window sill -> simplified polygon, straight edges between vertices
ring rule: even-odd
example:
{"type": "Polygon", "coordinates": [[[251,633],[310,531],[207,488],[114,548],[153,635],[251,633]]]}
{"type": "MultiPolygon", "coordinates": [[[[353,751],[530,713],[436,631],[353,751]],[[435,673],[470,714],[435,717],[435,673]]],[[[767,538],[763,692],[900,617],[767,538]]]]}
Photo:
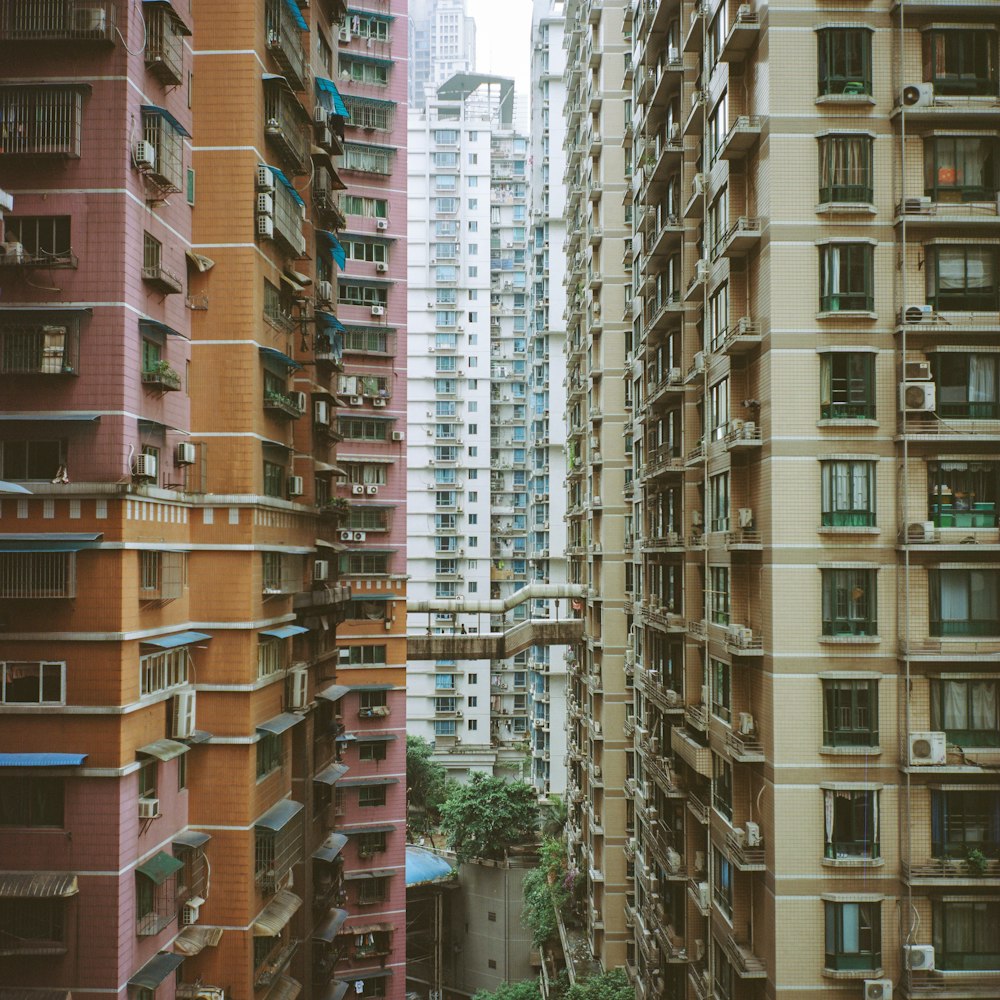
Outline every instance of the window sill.
{"type": "Polygon", "coordinates": [[[852,428],[863,427],[879,428],[879,420],[868,418],[822,418],[815,423],[818,428],[848,427],[852,428]]]}
{"type": "Polygon", "coordinates": [[[882,967],[871,969],[856,969],[844,970],[832,969],[824,967],[821,974],[826,978],[845,980],[874,979],[882,978],[884,971],[882,967]]]}
{"type": "Polygon", "coordinates": [[[880,756],[882,752],[881,746],[861,746],[855,747],[822,745],[819,749],[819,753],[824,755],[839,756],[880,756]]]}
{"type": "Polygon", "coordinates": [[[881,528],[874,526],[822,526],[817,529],[819,534],[843,535],[848,534],[858,534],[877,535],[881,533],[881,528]]]}
{"type": "Polygon", "coordinates": [[[875,98],[871,95],[867,94],[853,94],[842,93],[836,94],[819,95],[815,100],[815,105],[832,104],[866,104],[874,106],[876,102],[875,98]]]}
{"type": "Polygon", "coordinates": [[[853,635],[837,636],[833,636],[821,635],[818,640],[820,644],[833,645],[844,645],[867,644],[876,645],[881,643],[881,637],[877,635],[871,636],[857,636],[853,635]]]}
{"type": "Polygon", "coordinates": [[[816,214],[862,214],[877,215],[877,210],[872,203],[866,202],[826,202],[818,204],[815,210],[816,214]]]}
{"type": "Polygon", "coordinates": [[[823,867],[836,868],[858,868],[881,867],[885,865],[885,858],[836,858],[832,859],[823,857],[820,862],[823,867]]]}
{"type": "Polygon", "coordinates": [[[873,311],[863,310],[848,310],[825,311],[818,311],[815,315],[816,320],[829,320],[838,318],[849,319],[855,319],[878,320],[878,314],[873,311]]]}

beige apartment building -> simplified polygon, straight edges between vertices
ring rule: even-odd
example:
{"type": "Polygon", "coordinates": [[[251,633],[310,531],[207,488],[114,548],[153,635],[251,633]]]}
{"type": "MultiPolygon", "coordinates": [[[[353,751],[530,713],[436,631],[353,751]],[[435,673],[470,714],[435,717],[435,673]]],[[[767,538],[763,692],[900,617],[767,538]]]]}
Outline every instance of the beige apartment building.
{"type": "Polygon", "coordinates": [[[997,513],[1000,465],[1000,221],[997,196],[1000,143],[996,2],[750,3],[605,2],[567,3],[569,156],[569,241],[570,461],[572,579],[588,583],[587,640],[578,648],[569,753],[579,806],[570,836],[590,870],[589,934],[593,953],[606,967],[625,963],[641,998],[983,998],[1000,996],[1000,544],[997,513]]]}

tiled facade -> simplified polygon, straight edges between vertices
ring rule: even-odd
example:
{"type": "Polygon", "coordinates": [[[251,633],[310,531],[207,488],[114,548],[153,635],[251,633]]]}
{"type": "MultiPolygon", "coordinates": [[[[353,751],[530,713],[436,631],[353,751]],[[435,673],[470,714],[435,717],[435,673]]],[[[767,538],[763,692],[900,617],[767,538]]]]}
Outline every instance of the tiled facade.
{"type": "MultiPolygon", "coordinates": [[[[386,277],[364,247],[403,239],[372,224],[355,235],[342,187],[372,200],[380,187],[348,172],[346,101],[369,82],[341,86],[351,13],[334,3],[253,2],[224,12],[217,5],[11,3],[2,10],[3,181],[17,208],[6,216],[0,317],[0,479],[27,492],[0,496],[0,618],[4,622],[0,757],[2,768],[0,988],[50,989],[52,996],[288,998],[341,996],[350,977],[368,997],[402,995],[404,550],[403,437],[387,429],[405,409],[405,393],[391,371],[396,329],[406,325],[390,283],[406,252],[389,253],[386,277]],[[380,498],[338,487],[358,434],[379,463],[397,463],[380,498]],[[366,417],[359,424],[339,380],[363,373],[366,417]],[[355,304],[350,287],[388,289],[386,312],[355,304]]],[[[387,81],[401,52],[380,27],[402,11],[386,7],[363,16],[364,27],[385,36],[387,81]]],[[[365,108],[381,115],[406,92],[403,68],[365,108]]]]}

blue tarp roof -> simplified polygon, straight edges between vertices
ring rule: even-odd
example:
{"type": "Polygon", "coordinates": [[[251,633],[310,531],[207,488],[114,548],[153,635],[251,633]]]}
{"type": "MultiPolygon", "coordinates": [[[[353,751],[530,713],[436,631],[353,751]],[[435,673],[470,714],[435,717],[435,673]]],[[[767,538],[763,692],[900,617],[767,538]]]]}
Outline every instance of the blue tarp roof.
{"type": "Polygon", "coordinates": [[[301,31],[309,31],[307,22],[304,19],[295,0],[285,0],[286,5],[296,22],[301,31]]]}
{"type": "Polygon", "coordinates": [[[147,638],[140,640],[142,644],[155,646],[166,649],[195,643],[201,641],[209,640],[213,637],[208,634],[196,631],[185,631],[179,633],[153,638],[147,638]]]}
{"type": "Polygon", "coordinates": [[[346,268],[346,253],[342,245],[336,235],[331,232],[323,230],[317,230],[318,235],[323,238],[334,259],[338,264],[342,270],[346,268]]]}
{"type": "Polygon", "coordinates": [[[80,766],[88,755],[84,754],[54,753],[0,753],[0,767],[55,767],[80,766]]]}
{"type": "Polygon", "coordinates": [[[453,876],[454,868],[448,861],[429,849],[414,845],[406,845],[406,858],[405,879],[407,887],[442,881],[453,876]]]}
{"type": "Polygon", "coordinates": [[[279,168],[270,165],[266,165],[277,181],[283,185],[300,207],[304,207],[305,203],[291,182],[279,168]]]}
{"type": "Polygon", "coordinates": [[[336,115],[345,119],[350,119],[350,114],[344,101],[338,89],[333,81],[322,77],[316,77],[315,80],[318,99],[323,106],[336,115]]]}
{"type": "Polygon", "coordinates": [[[291,624],[288,625],[276,626],[272,628],[263,630],[258,634],[278,638],[285,638],[306,633],[310,630],[302,626],[291,624]]]}
{"type": "Polygon", "coordinates": [[[260,354],[268,361],[284,364],[287,368],[295,370],[301,370],[302,366],[297,362],[282,352],[270,347],[259,347],[260,354]]]}
{"type": "Polygon", "coordinates": [[[142,112],[147,113],[156,114],[170,124],[174,130],[189,138],[190,134],[184,125],[182,125],[167,109],[154,105],[141,105],[142,112]]]}

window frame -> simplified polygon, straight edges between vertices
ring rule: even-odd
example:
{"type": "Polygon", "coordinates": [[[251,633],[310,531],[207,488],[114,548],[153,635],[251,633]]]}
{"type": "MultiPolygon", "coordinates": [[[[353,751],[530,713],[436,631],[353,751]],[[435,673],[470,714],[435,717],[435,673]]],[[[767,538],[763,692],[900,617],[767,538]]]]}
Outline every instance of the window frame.
{"type": "Polygon", "coordinates": [[[854,637],[875,638],[878,634],[878,611],[877,604],[878,570],[874,569],[821,568],[822,612],[822,634],[826,637],[854,637]],[[863,597],[866,603],[862,613],[856,613],[860,610],[854,607],[863,597]],[[843,601],[842,607],[846,614],[835,613],[842,609],[835,607],[843,601]],[[862,594],[857,594],[858,589],[862,590],[862,594]]]}
{"type": "Polygon", "coordinates": [[[880,746],[879,718],[878,681],[873,679],[858,680],[823,678],[822,682],[823,688],[823,746],[833,748],[876,748],[880,746]]]}
{"type": "Polygon", "coordinates": [[[818,137],[819,173],[819,185],[818,196],[820,204],[872,204],[874,199],[874,137],[868,133],[827,133],[818,137]],[[862,155],[851,157],[850,144],[858,144],[862,155]],[[854,183],[838,182],[837,177],[851,176],[854,175],[854,183]]]}
{"type": "Polygon", "coordinates": [[[819,97],[871,96],[873,91],[873,29],[863,25],[848,27],[830,27],[817,29],[817,69],[818,93],[819,97]],[[851,47],[856,47],[856,51],[850,52],[851,47]],[[858,44],[851,46],[851,40],[858,44]]]}
{"type": "Polygon", "coordinates": [[[874,312],[874,247],[870,242],[858,240],[823,243],[819,245],[819,311],[824,314],[843,312],[874,312]],[[860,287],[854,286],[860,274],[860,287]]]}
{"type": "Polygon", "coordinates": [[[821,461],[821,526],[826,527],[876,527],[877,479],[877,460],[830,459],[821,461]],[[863,495],[863,506],[857,506],[863,495]]]}
{"type": "Polygon", "coordinates": [[[864,900],[854,901],[840,901],[824,900],[825,922],[825,968],[838,971],[874,971],[882,968],[882,941],[881,901],[864,900]],[[858,947],[855,951],[846,951],[845,917],[849,907],[856,908],[857,912],[856,920],[858,947]],[[867,949],[862,941],[867,938],[867,949]]]}

